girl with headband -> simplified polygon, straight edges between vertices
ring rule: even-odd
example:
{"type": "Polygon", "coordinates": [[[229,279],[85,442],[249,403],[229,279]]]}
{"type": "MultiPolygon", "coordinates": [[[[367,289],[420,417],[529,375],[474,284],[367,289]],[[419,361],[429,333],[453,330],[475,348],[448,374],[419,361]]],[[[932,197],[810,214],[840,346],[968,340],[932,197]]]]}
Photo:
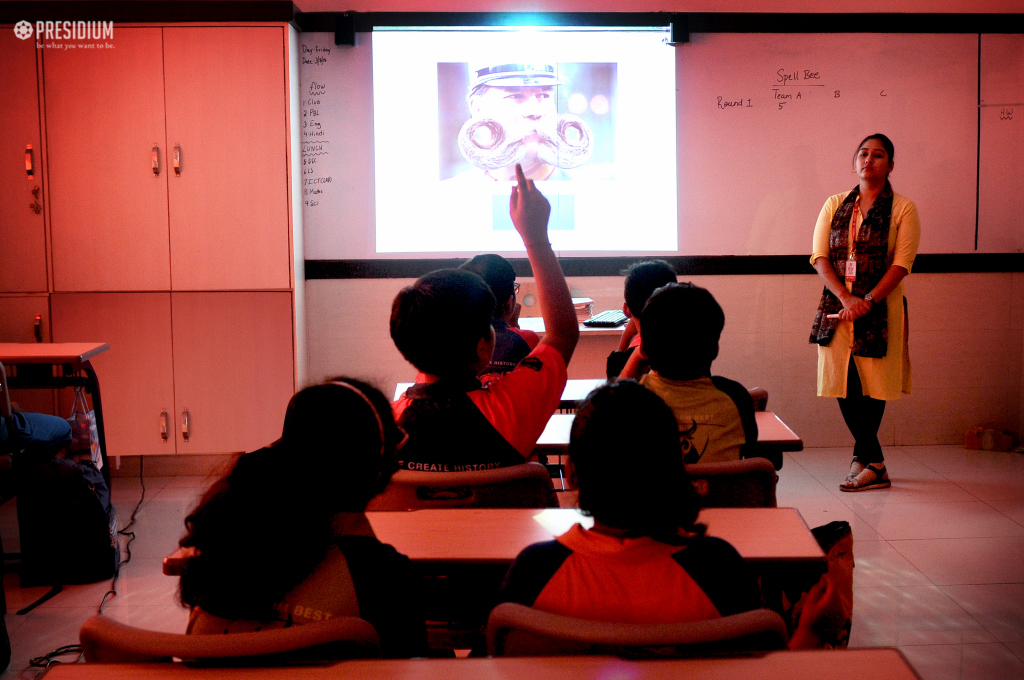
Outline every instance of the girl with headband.
{"type": "Polygon", "coordinates": [[[180,582],[181,602],[191,608],[187,632],[198,634],[238,632],[311,623],[337,616],[358,616],[375,625],[385,658],[421,655],[426,645],[424,621],[415,602],[414,576],[408,558],[377,540],[363,511],[369,500],[383,490],[395,469],[394,453],[404,442],[404,433],[396,426],[387,400],[375,388],[347,377],[299,391],[288,404],[281,439],[265,448],[242,456],[230,472],[213,485],[185,520],[187,532],[179,544],[197,551],[183,569],[180,582]]]}

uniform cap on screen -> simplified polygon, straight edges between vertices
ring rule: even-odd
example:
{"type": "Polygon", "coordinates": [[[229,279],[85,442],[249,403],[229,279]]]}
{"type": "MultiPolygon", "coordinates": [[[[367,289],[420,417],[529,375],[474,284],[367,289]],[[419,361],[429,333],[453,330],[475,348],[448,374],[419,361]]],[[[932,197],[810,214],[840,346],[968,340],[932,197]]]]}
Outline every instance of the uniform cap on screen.
{"type": "Polygon", "coordinates": [[[470,65],[471,91],[482,85],[501,87],[548,86],[556,86],[564,83],[558,76],[554,65],[546,63],[502,63],[488,62],[470,65]]]}

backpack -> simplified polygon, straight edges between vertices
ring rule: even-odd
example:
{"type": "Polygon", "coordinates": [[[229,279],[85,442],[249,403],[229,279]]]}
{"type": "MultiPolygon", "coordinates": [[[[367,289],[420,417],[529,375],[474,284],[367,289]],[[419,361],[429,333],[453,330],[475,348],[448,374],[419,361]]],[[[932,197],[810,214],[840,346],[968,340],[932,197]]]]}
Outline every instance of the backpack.
{"type": "Polygon", "coordinates": [[[120,562],[120,552],[117,538],[118,524],[109,489],[102,474],[90,460],[81,463],[58,457],[43,464],[23,467],[17,474],[17,510],[22,554],[21,587],[90,583],[112,578],[117,572],[120,562]]]}
{"type": "Polygon", "coordinates": [[[812,533],[826,555],[827,567],[823,573],[810,570],[792,572],[783,579],[782,608],[790,622],[791,631],[797,626],[802,612],[804,595],[822,578],[831,581],[836,593],[835,607],[815,627],[815,631],[825,648],[848,648],[852,625],[853,603],[853,578],[854,562],[852,529],[847,521],[835,521],[812,529],[812,533]]]}

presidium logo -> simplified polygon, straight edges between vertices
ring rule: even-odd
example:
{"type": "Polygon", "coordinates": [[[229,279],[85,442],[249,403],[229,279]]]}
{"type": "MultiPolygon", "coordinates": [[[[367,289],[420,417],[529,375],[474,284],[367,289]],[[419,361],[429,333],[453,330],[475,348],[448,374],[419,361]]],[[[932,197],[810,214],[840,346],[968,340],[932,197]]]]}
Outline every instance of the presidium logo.
{"type": "Polygon", "coordinates": [[[114,22],[92,21],[38,21],[33,24],[23,20],[15,24],[14,31],[17,38],[25,41],[35,35],[37,48],[70,49],[113,49],[114,45],[106,40],[113,40],[114,22]]]}

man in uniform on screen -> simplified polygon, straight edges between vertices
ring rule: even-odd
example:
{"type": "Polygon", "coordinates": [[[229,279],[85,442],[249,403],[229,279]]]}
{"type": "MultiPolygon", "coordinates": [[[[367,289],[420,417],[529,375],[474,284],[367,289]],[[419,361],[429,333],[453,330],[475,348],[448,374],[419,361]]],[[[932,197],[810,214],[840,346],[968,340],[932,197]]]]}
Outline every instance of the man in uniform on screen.
{"type": "Polygon", "coordinates": [[[560,171],[577,167],[589,158],[592,146],[591,128],[581,119],[571,114],[559,115],[556,108],[557,88],[563,84],[552,64],[494,63],[471,66],[468,101],[471,117],[462,127],[458,137],[460,152],[477,169],[463,174],[482,175],[493,180],[506,181],[515,180],[515,164],[520,163],[528,179],[545,180],[565,178],[560,171]]]}

